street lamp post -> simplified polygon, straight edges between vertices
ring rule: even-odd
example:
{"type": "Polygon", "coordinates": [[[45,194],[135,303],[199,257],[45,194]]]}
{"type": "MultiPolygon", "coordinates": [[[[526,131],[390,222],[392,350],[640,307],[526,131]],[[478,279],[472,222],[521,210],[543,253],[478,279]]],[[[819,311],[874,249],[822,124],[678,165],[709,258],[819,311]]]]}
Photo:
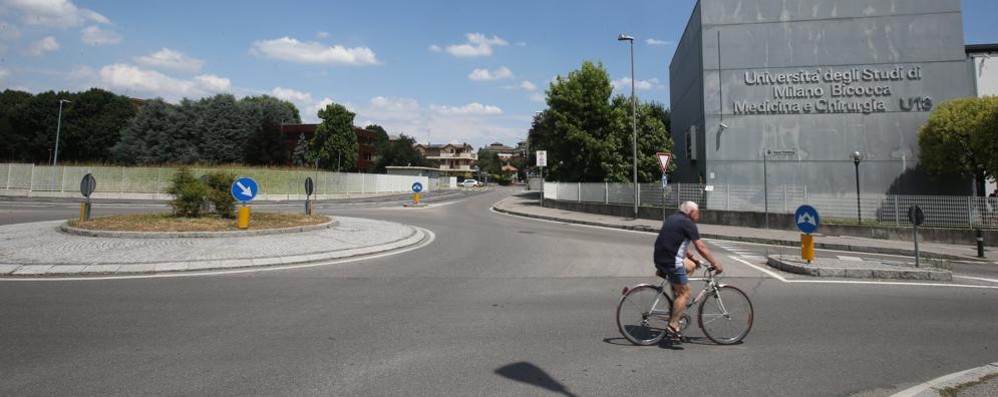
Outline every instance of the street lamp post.
{"type": "Polygon", "coordinates": [[[860,187],[859,170],[859,166],[863,159],[863,155],[859,151],[855,151],[849,156],[853,161],[855,167],[856,183],[857,205],[857,215],[858,223],[862,224],[861,210],[860,187]]]}
{"type": "Polygon", "coordinates": [[[57,165],[58,153],[59,144],[61,128],[61,119],[63,104],[65,103],[69,103],[72,101],[61,99],[59,101],[59,108],[57,124],[57,134],[56,138],[54,154],[52,162],[53,166],[57,165]]]}
{"type": "Polygon", "coordinates": [[[636,121],[636,105],[635,84],[634,61],[634,37],[626,34],[620,34],[617,41],[628,41],[630,45],[631,65],[631,80],[632,124],[632,144],[633,166],[634,198],[633,208],[634,218],[638,218],[639,189],[638,185],[637,166],[636,121]]]}

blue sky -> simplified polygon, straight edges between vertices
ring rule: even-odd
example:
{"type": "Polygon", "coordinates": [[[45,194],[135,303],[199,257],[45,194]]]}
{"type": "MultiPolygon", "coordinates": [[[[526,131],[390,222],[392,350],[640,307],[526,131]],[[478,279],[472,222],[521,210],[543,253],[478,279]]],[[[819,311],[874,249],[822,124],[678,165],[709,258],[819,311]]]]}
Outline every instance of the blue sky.
{"type": "MultiPolygon", "coordinates": [[[[578,68],[584,60],[602,61],[622,93],[629,94],[630,59],[628,46],[615,38],[622,32],[634,35],[639,99],[668,103],[668,65],[695,0],[623,1],[516,0],[500,1],[287,1],[283,2],[162,0],[156,1],[0,0],[0,89],[10,88],[36,92],[51,90],[83,90],[95,86],[138,98],[162,97],[170,101],[229,92],[238,96],[268,94],[295,102],[306,121],[316,121],[315,110],[329,102],[344,104],[357,114],[355,125],[377,123],[394,133],[402,132],[426,143],[468,142],[477,148],[495,141],[511,144],[524,138],[534,112],[544,108],[544,91],[553,78],[578,68]]],[[[991,0],[963,0],[962,5],[967,43],[998,43],[998,27],[988,19],[998,15],[998,2],[991,0]]]]}

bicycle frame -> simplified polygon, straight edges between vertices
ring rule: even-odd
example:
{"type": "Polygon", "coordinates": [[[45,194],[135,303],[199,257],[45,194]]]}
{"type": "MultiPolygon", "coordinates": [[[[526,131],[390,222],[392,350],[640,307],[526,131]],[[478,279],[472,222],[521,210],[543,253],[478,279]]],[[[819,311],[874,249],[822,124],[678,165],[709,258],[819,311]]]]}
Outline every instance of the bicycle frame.
{"type": "MultiPolygon", "coordinates": [[[[724,286],[718,282],[716,274],[708,269],[703,271],[705,275],[704,282],[704,287],[697,296],[689,301],[683,311],[683,314],[689,316],[696,305],[704,299],[709,292],[716,292],[718,288],[724,286]]],[[[671,291],[671,284],[664,278],[659,287],[661,291],[660,295],[656,299],[653,303],[649,311],[649,315],[663,315],[671,313],[672,308],[670,307],[665,311],[656,309],[662,299],[661,295],[667,294],[667,289],[671,291]]],[[[727,311],[724,307],[722,302],[718,299],[719,309],[728,317],[727,311]]],[[[669,295],[673,302],[676,296],[669,295]]]]}

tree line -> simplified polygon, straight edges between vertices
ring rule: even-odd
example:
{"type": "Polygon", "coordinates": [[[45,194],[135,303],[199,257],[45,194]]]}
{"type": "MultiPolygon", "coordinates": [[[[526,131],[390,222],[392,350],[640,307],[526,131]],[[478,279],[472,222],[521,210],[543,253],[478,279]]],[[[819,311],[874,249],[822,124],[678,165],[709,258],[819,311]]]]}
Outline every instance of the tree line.
{"type": "Polygon", "coordinates": [[[403,135],[391,141],[386,131],[376,124],[365,128],[376,133],[374,165],[368,170],[355,170],[358,143],[353,124],[354,114],[340,104],[331,104],[317,113],[321,120],[311,141],[302,136],[291,154],[288,150],[282,125],[302,123],[298,109],[290,102],[266,95],[237,98],[230,94],[221,94],[196,100],[184,99],[174,105],[161,99],[137,100],[96,88],[81,92],[50,91],[36,94],[7,89],[0,94],[0,154],[5,161],[50,164],[54,154],[57,127],[59,131],[59,163],[110,163],[130,165],[195,164],[300,165],[354,171],[385,172],[385,167],[393,165],[432,165],[413,147],[415,140],[403,135]],[[59,112],[60,99],[68,102],[63,103],[60,127],[59,112]]]}

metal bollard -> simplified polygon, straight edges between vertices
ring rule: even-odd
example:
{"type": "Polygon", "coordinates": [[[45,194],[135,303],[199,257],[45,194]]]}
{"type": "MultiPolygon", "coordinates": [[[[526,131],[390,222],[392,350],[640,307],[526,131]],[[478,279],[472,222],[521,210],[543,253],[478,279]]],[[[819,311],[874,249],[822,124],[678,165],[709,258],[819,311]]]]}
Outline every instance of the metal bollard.
{"type": "Polygon", "coordinates": [[[985,258],[984,249],[984,235],[982,229],[976,229],[977,255],[978,258],[985,258]]]}

